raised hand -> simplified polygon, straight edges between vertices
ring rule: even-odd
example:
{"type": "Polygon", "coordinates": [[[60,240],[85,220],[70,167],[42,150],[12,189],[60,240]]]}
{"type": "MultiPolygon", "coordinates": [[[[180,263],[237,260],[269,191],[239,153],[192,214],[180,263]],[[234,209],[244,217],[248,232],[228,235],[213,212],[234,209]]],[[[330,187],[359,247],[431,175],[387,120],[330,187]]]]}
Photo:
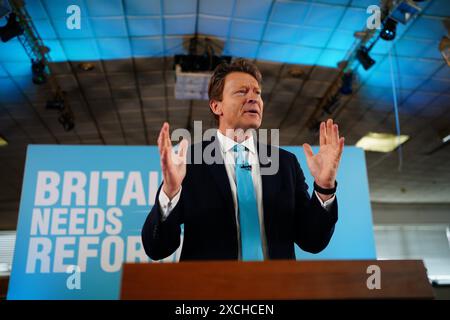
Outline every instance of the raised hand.
{"type": "Polygon", "coordinates": [[[157,141],[160,154],[161,167],[164,181],[162,188],[165,194],[171,199],[177,194],[181,187],[182,182],[186,174],[186,158],[188,142],[184,138],[180,143],[178,153],[173,152],[169,131],[169,125],[166,121],[162,127],[157,141]]]}
{"type": "Polygon", "coordinates": [[[307,164],[313,177],[314,177],[316,184],[323,188],[334,188],[336,176],[344,145],[344,138],[339,136],[338,124],[333,124],[333,119],[328,119],[327,122],[321,122],[320,127],[320,145],[319,152],[314,155],[311,147],[308,143],[303,144],[304,151],[306,156],[307,164]]]}

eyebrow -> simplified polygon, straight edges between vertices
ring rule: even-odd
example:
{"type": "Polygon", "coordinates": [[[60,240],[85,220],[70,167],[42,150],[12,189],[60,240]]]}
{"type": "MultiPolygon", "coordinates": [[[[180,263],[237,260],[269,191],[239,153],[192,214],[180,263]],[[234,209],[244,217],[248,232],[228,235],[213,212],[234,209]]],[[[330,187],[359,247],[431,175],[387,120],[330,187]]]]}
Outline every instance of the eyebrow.
{"type": "MultiPolygon", "coordinates": [[[[241,85],[237,87],[236,90],[239,90],[244,88],[247,89],[249,88],[249,85],[241,85]]],[[[255,87],[259,90],[261,90],[261,87],[259,86],[255,87]]]]}

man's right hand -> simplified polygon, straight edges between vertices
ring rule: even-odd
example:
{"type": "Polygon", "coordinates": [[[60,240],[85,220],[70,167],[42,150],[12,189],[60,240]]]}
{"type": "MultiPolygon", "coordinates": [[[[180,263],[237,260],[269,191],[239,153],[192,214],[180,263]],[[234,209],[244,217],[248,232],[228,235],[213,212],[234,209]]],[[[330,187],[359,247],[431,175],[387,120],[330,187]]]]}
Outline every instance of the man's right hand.
{"type": "Polygon", "coordinates": [[[180,143],[177,155],[172,150],[172,145],[169,132],[169,125],[166,121],[162,127],[157,141],[160,154],[161,167],[164,181],[163,182],[162,191],[171,199],[179,192],[183,180],[186,174],[186,161],[188,142],[185,138],[180,143]]]}

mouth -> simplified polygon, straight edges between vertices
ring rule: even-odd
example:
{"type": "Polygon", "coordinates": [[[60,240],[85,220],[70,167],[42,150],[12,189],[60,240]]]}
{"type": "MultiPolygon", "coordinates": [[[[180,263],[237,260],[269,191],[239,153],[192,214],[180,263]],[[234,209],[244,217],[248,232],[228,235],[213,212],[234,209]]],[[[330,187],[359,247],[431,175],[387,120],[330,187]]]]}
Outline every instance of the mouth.
{"type": "Polygon", "coordinates": [[[259,110],[255,109],[250,109],[248,110],[244,110],[244,114],[250,115],[253,116],[260,116],[260,114],[259,110]]]}

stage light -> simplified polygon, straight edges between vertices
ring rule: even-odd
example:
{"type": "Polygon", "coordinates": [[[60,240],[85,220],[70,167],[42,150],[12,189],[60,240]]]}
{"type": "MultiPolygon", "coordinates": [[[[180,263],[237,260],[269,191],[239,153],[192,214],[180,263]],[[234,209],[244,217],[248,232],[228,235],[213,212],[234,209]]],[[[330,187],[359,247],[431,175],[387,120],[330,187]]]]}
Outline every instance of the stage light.
{"type": "Polygon", "coordinates": [[[369,52],[367,48],[366,47],[362,47],[357,51],[356,56],[357,60],[359,61],[365,70],[367,70],[371,68],[375,63],[376,61],[372,59],[369,55],[369,52]]]}
{"type": "Polygon", "coordinates": [[[384,26],[380,34],[380,37],[385,40],[388,41],[390,41],[394,39],[396,35],[396,33],[397,21],[394,20],[390,18],[387,18],[386,22],[385,20],[384,26]]]}
{"type": "Polygon", "coordinates": [[[392,11],[390,17],[394,20],[398,22],[403,24],[407,24],[411,19],[419,13],[422,9],[413,2],[414,1],[409,0],[405,0],[398,3],[398,4],[392,11]]]}
{"type": "Polygon", "coordinates": [[[46,83],[47,79],[46,68],[45,63],[41,60],[39,61],[32,61],[32,80],[34,84],[39,85],[46,83]]]}
{"type": "Polygon", "coordinates": [[[0,18],[4,17],[6,15],[11,12],[11,9],[9,4],[7,0],[0,0],[0,18]]]}
{"type": "Polygon", "coordinates": [[[342,84],[340,89],[340,93],[341,93],[344,95],[348,95],[352,93],[353,77],[353,73],[351,72],[347,72],[343,74],[342,79],[342,84]]]}
{"type": "Polygon", "coordinates": [[[24,34],[24,30],[20,24],[18,23],[16,14],[15,13],[11,13],[8,17],[6,26],[0,27],[0,37],[3,42],[6,42],[17,36],[24,34]]]}

